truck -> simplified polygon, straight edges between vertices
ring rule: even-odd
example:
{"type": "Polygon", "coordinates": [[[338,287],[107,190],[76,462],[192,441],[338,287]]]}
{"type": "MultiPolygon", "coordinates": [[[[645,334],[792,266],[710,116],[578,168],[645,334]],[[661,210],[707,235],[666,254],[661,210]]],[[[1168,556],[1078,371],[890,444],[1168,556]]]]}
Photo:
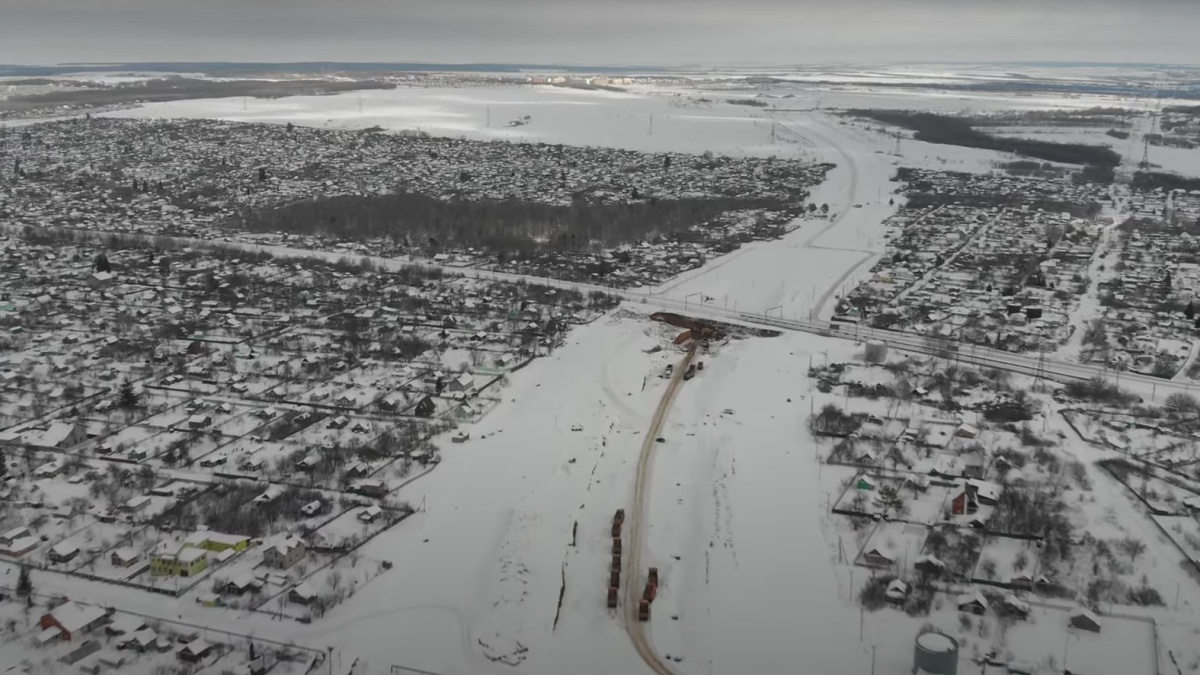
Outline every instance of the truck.
{"type": "Polygon", "coordinates": [[[670,379],[673,374],[674,367],[673,364],[668,364],[665,368],[662,378],[666,379],[670,379]]]}
{"type": "Polygon", "coordinates": [[[644,589],[643,597],[643,601],[648,602],[653,602],[656,597],[657,591],[657,584],[648,581],[644,589]]]}
{"type": "Polygon", "coordinates": [[[620,537],[614,537],[612,540],[612,553],[615,555],[621,555],[622,551],[622,541],[620,537]]]}
{"type": "Polygon", "coordinates": [[[618,588],[614,586],[609,586],[607,593],[607,608],[616,608],[618,601],[618,588]]]}
{"type": "Polygon", "coordinates": [[[650,567],[648,574],[648,580],[656,586],[659,584],[659,580],[658,571],[657,567],[650,567]]]}
{"type": "Polygon", "coordinates": [[[695,376],[696,368],[695,364],[691,364],[685,372],[683,376],[683,380],[690,380],[695,376]]]}
{"type": "Polygon", "coordinates": [[[639,621],[648,621],[650,617],[650,603],[645,600],[639,602],[638,617],[639,621]]]}

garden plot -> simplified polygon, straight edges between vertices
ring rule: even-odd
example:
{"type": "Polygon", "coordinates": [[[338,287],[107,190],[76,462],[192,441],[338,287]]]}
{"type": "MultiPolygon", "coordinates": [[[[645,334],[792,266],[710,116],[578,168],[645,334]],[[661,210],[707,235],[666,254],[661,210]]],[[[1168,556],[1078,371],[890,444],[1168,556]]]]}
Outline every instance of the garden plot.
{"type": "Polygon", "coordinates": [[[1166,530],[1171,539],[1184,550],[1191,560],[1200,566],[1200,519],[1194,516],[1151,516],[1155,521],[1166,530]]]}
{"type": "Polygon", "coordinates": [[[391,568],[391,561],[365,559],[356,552],[336,559],[329,556],[311,553],[288,573],[299,583],[271,589],[273,595],[262,604],[259,610],[295,619],[310,617],[319,617],[341,602],[365,590],[368,584],[391,568]],[[288,596],[295,584],[311,590],[316,596],[314,601],[308,605],[290,602],[288,596]]]}
{"type": "Polygon", "coordinates": [[[46,565],[49,569],[72,570],[88,565],[110,548],[132,540],[132,533],[139,528],[120,522],[105,523],[90,515],[85,514],[61,522],[61,536],[52,538],[36,551],[24,557],[46,565]],[[69,562],[52,562],[50,555],[52,547],[61,550],[78,549],[78,553],[69,562]]]}
{"type": "Polygon", "coordinates": [[[886,569],[907,570],[915,561],[928,531],[924,526],[910,524],[897,521],[889,521],[878,524],[866,541],[855,560],[855,564],[876,569],[886,569]]]}
{"type": "Polygon", "coordinates": [[[135,462],[158,457],[160,454],[191,437],[192,433],[184,431],[163,431],[157,428],[140,425],[127,426],[116,433],[103,439],[93,450],[99,455],[107,455],[112,458],[135,462]]]}
{"type": "Polygon", "coordinates": [[[201,377],[195,376],[174,375],[162,381],[160,387],[169,391],[196,396],[204,396],[216,394],[223,388],[220,382],[224,380],[226,376],[222,373],[213,373],[201,377]]]}
{"type": "Polygon", "coordinates": [[[1007,537],[988,537],[980,553],[979,561],[974,571],[973,580],[983,583],[1002,585],[1016,588],[1031,587],[1033,582],[1037,577],[1040,552],[1034,541],[1007,537]]]}
{"type": "Polygon", "coordinates": [[[942,521],[949,501],[958,492],[953,488],[937,484],[928,486],[924,491],[916,491],[910,486],[901,493],[905,496],[912,495],[911,500],[906,502],[907,513],[904,517],[907,521],[932,525],[942,521]]]}
{"type": "Polygon", "coordinates": [[[305,446],[352,448],[368,445],[382,433],[393,427],[388,423],[364,418],[344,416],[345,425],[338,428],[330,428],[341,425],[337,416],[327,418],[320,423],[314,424],[288,437],[289,442],[298,443],[305,446]]]}
{"type": "Polygon", "coordinates": [[[944,563],[947,574],[954,577],[969,578],[978,561],[983,545],[983,537],[978,531],[945,524],[928,530],[928,534],[920,551],[920,556],[930,556],[944,563]]]}
{"type": "Polygon", "coordinates": [[[314,547],[344,550],[352,548],[403,519],[412,511],[407,508],[402,510],[382,509],[374,505],[359,505],[350,508],[324,525],[313,534],[314,547]]]}
{"type": "Polygon", "coordinates": [[[903,485],[902,479],[890,476],[881,476],[870,474],[860,474],[852,480],[833,507],[836,512],[871,516],[884,515],[890,512],[900,503],[900,491],[903,485]]]}
{"type": "Polygon", "coordinates": [[[1153,623],[1100,615],[1100,633],[1068,628],[1069,610],[1035,606],[1028,621],[1015,623],[1004,632],[1002,653],[1011,653],[1023,661],[1045,665],[1052,673],[1058,667],[1077,673],[1154,673],[1157,660],[1153,623]]]}
{"type": "Polygon", "coordinates": [[[1140,465],[1133,465],[1121,460],[1107,460],[1101,463],[1107,471],[1128,488],[1130,495],[1145,504],[1152,514],[1161,515],[1180,515],[1188,513],[1188,507],[1184,505],[1200,497],[1195,491],[1182,487],[1180,483],[1184,480],[1173,476],[1164,479],[1165,474],[1156,475],[1154,469],[1140,465]]]}
{"type": "Polygon", "coordinates": [[[238,438],[256,431],[269,422],[262,417],[262,408],[241,404],[236,404],[230,413],[210,413],[214,418],[212,432],[223,437],[238,438]]]}
{"type": "Polygon", "coordinates": [[[261,474],[278,468],[281,463],[286,464],[292,453],[302,449],[302,446],[259,438],[246,437],[234,441],[222,447],[221,452],[227,454],[226,471],[250,472],[256,474],[261,474]]]}

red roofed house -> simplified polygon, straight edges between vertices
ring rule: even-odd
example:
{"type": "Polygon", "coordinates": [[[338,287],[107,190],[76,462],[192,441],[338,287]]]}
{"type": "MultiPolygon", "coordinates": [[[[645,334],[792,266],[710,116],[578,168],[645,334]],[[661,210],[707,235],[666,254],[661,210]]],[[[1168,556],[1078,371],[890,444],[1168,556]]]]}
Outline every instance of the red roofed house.
{"type": "Polygon", "coordinates": [[[104,623],[109,616],[109,612],[101,607],[81,605],[75,602],[67,602],[41,617],[40,628],[45,629],[58,628],[61,632],[61,638],[66,641],[71,641],[74,637],[88,633],[104,623]]]}

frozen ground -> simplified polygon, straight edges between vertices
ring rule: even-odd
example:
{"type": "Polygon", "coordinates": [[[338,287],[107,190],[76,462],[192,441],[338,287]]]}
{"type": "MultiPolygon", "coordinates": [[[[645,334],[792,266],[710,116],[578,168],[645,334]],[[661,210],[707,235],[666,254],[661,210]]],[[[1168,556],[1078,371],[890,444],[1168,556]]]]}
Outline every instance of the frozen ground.
{"type": "MultiPolygon", "coordinates": [[[[40,587],[86,599],[284,640],[334,647],[344,660],[362,658],[363,672],[385,672],[394,663],[450,675],[644,673],[617,614],[603,608],[610,549],[608,526],[614,509],[629,506],[639,448],[665,381],[656,376],[678,353],[643,351],[664,343],[660,326],[637,319],[608,317],[573,332],[565,348],[513,375],[500,405],[471,428],[471,441],[444,446],[441,466],[401,492],[421,512],[369,543],[365,558],[392,560],[396,566],[310,626],[198,606],[45,574],[40,587]]],[[[811,405],[809,358],[847,360],[856,348],[850,343],[796,335],[731,343],[705,360],[706,370],[682,388],[653,461],[645,563],[658,566],[664,579],[648,633],[657,653],[673,655],[676,670],[683,673],[870,672],[872,642],[878,642],[878,672],[907,672],[918,621],[868,614],[859,640],[859,616],[850,599],[849,567],[835,563],[837,539],[825,516],[828,488],[805,424],[811,405]]],[[[793,111],[768,111],[720,103],[684,106],[676,92],[642,90],[626,94],[534,87],[515,89],[423,89],[275,100],[231,99],[158,104],[116,115],[220,118],[360,128],[374,126],[470,137],[616,146],[646,150],[795,155],[839,165],[813,199],[830,205],[832,220],[808,222],[780,242],[749,246],[653,291],[677,298],[788,317],[826,314],[882,249],[882,229],[897,162],[980,170],[1002,155],[905,141],[894,158],[894,140],[792,100],[793,111]],[[507,121],[530,114],[528,126],[507,127],[507,121]]],[[[829,105],[961,109],[974,106],[1045,107],[1041,99],[814,90],[810,103],[829,105]]],[[[1055,99],[1056,105],[1089,107],[1097,101],[1055,99]]],[[[1122,505],[1122,522],[1134,528],[1136,512],[1122,505]]],[[[1158,570],[1167,589],[1174,570],[1158,570]]],[[[719,101],[727,96],[692,92],[719,101]]]]}

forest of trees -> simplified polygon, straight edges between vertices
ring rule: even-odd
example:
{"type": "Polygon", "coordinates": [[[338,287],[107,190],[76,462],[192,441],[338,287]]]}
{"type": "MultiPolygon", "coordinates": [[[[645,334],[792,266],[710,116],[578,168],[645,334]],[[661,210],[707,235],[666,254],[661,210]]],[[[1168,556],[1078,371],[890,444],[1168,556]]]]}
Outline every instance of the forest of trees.
{"type": "Polygon", "coordinates": [[[1151,191],[1158,188],[1168,191],[1177,189],[1190,190],[1200,190],[1200,178],[1191,178],[1172,173],[1139,171],[1133,176],[1132,185],[1136,190],[1151,191]]]}
{"type": "Polygon", "coordinates": [[[581,201],[559,206],[515,200],[489,201],[444,200],[412,193],[361,196],[343,196],[308,201],[243,213],[239,226],[251,231],[282,231],[312,235],[320,234],[349,239],[385,238],[406,239],[412,246],[436,251],[443,248],[474,247],[510,253],[527,253],[539,250],[585,250],[595,245],[608,247],[676,235],[734,210],[784,208],[777,200],[740,198],[653,200],[618,205],[581,201]]]}
{"type": "Polygon", "coordinates": [[[1110,148],[1096,145],[1058,143],[1026,139],[997,137],[977,131],[968,120],[933,113],[892,110],[859,109],[847,111],[849,115],[864,118],[915,131],[914,139],[926,142],[1009,152],[1024,156],[1055,162],[1113,167],[1120,164],[1121,156],[1110,148]]]}
{"type": "Polygon", "coordinates": [[[127,104],[138,102],[158,102],[206,98],[245,96],[260,98],[276,98],[300,95],[325,95],[349,91],[376,89],[394,89],[396,85],[382,80],[338,81],[311,79],[267,82],[256,80],[214,80],[180,77],[169,77],[142,81],[120,83],[110,86],[85,88],[77,87],[44,93],[13,96],[0,102],[0,110],[18,111],[53,106],[101,106],[127,104]]]}

